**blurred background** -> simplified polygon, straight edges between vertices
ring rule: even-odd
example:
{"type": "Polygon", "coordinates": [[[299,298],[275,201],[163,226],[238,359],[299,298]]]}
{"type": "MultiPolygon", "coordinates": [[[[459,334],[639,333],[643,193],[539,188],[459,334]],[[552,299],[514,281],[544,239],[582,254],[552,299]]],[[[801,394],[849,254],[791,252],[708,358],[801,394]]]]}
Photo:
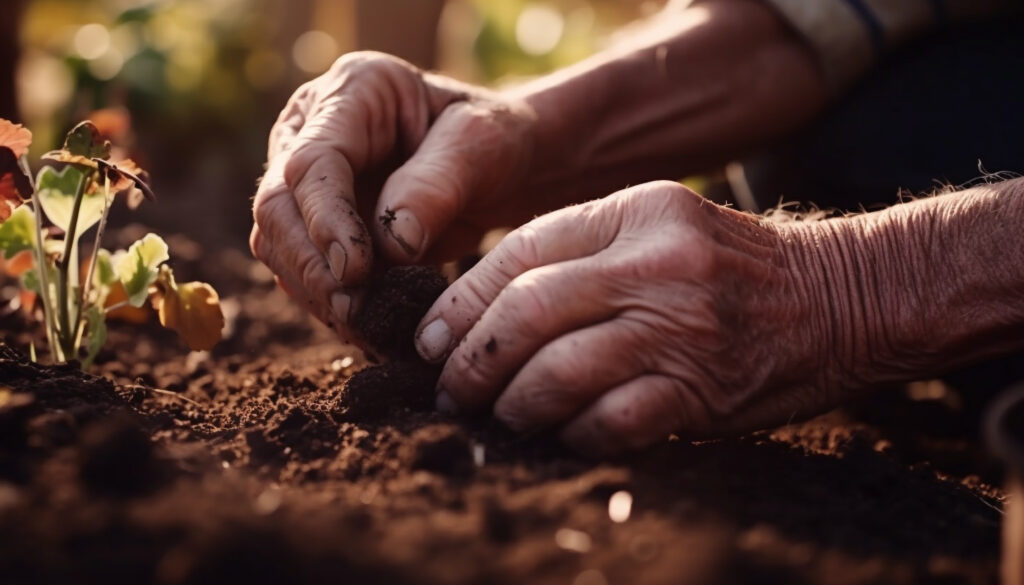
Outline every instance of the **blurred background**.
{"type": "MultiPolygon", "coordinates": [[[[539,74],[575,62],[600,49],[619,26],[658,11],[662,0],[1,0],[0,11],[0,116],[24,123],[35,133],[34,155],[58,146],[65,131],[80,119],[93,118],[151,174],[159,202],[145,205],[131,217],[166,233],[184,232],[204,246],[245,246],[250,223],[250,200],[264,161],[267,134],[293,89],[326,70],[339,54],[368,48],[388,52],[463,80],[492,85],[539,74]]],[[[130,221],[119,209],[111,221],[130,221]]]]}

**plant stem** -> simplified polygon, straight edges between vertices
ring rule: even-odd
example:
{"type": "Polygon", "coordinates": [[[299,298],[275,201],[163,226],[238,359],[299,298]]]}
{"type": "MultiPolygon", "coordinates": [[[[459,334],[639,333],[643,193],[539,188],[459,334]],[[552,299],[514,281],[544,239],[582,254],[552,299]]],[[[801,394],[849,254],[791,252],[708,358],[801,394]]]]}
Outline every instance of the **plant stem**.
{"type": "Polygon", "coordinates": [[[42,229],[43,217],[42,207],[36,199],[33,203],[37,243],[35,248],[36,266],[40,288],[39,295],[43,303],[45,329],[50,350],[56,361],[65,361],[60,347],[54,342],[55,332],[54,309],[49,287],[47,261],[42,229]]]}
{"type": "Polygon", "coordinates": [[[61,329],[60,334],[61,344],[65,362],[69,355],[73,356],[75,351],[74,342],[75,332],[72,328],[69,301],[71,284],[68,279],[74,245],[77,238],[77,225],[81,207],[88,181],[88,175],[84,173],[77,189],[75,200],[68,228],[65,235],[65,250],[58,265],[59,285],[59,304],[61,329]]]}
{"type": "Polygon", "coordinates": [[[130,305],[129,301],[122,301],[109,306],[104,309],[105,313],[108,314],[118,309],[126,307],[130,305]]]}
{"type": "MultiPolygon", "coordinates": [[[[96,232],[86,279],[82,291],[79,307],[84,311],[92,286],[93,277],[95,272],[100,244],[105,228],[111,205],[110,194],[110,181],[109,176],[104,176],[104,206],[98,227],[96,232]]],[[[85,319],[80,319],[78,325],[75,337],[75,345],[79,346],[84,330],[85,319]]]]}

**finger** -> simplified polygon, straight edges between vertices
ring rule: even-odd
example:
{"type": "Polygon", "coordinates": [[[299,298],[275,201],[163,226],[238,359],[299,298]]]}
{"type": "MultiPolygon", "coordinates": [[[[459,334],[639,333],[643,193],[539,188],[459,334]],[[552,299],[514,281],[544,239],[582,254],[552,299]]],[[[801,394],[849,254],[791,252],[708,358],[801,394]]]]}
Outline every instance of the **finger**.
{"type": "Polygon", "coordinates": [[[535,268],[591,255],[609,246],[617,235],[621,221],[621,211],[604,199],[563,209],[543,216],[513,231],[469,271],[449,287],[427,312],[420,324],[415,339],[417,350],[426,361],[441,363],[478,320],[502,290],[517,277],[535,268]]]}
{"type": "Polygon", "coordinates": [[[607,388],[617,386],[647,371],[649,366],[646,352],[650,349],[644,338],[643,324],[621,317],[570,332],[549,343],[535,353],[516,375],[495,404],[494,415],[512,429],[521,432],[545,427],[568,420],[600,396],[607,388]]]}
{"type": "Polygon", "coordinates": [[[461,102],[447,107],[436,120],[412,157],[392,174],[382,190],[376,211],[380,222],[375,226],[384,252],[393,262],[410,263],[419,261],[440,238],[473,196],[499,188],[524,163],[516,153],[523,152],[524,135],[517,118],[497,110],[492,106],[461,102]]]}
{"type": "Polygon", "coordinates": [[[502,291],[445,362],[437,387],[448,395],[441,401],[454,401],[458,410],[475,411],[491,404],[512,377],[537,351],[552,340],[576,329],[607,320],[617,311],[615,284],[602,276],[594,260],[586,258],[546,266],[532,270],[515,279],[502,291]]]}
{"type": "Polygon", "coordinates": [[[370,235],[357,212],[353,170],[345,156],[336,149],[324,144],[307,143],[288,155],[283,170],[286,188],[293,196],[313,246],[323,255],[335,281],[354,286],[365,280],[372,262],[372,247],[370,235]]]}
{"type": "Polygon", "coordinates": [[[260,191],[254,203],[254,214],[256,222],[250,241],[252,252],[272,270],[283,281],[294,296],[300,291],[308,309],[324,322],[334,324],[347,324],[351,312],[352,298],[343,291],[331,273],[323,256],[311,242],[294,200],[287,191],[268,192],[260,191]]]}
{"type": "Polygon", "coordinates": [[[268,172],[267,188],[288,190],[294,198],[314,246],[324,257],[335,279],[350,286],[361,283],[367,278],[372,261],[371,237],[359,214],[355,188],[355,177],[393,152],[399,135],[408,126],[425,126],[426,114],[422,108],[399,108],[395,93],[409,93],[416,84],[414,75],[393,75],[395,65],[374,64],[373,59],[353,57],[337,68],[348,71],[311,86],[307,91],[319,94],[295,98],[297,103],[314,102],[313,111],[305,113],[300,106],[302,126],[294,136],[288,136],[295,122],[283,124],[274,146],[289,145],[270,161],[271,169],[281,164],[281,174],[268,172]],[[403,88],[391,88],[390,79],[399,79],[403,88]]]}
{"type": "Polygon", "coordinates": [[[594,457],[606,457],[645,447],[666,439],[671,434],[685,427],[689,420],[696,420],[701,406],[697,401],[687,399],[688,394],[677,380],[659,375],[645,375],[633,379],[609,390],[566,425],[561,434],[562,440],[577,452],[594,457]]]}

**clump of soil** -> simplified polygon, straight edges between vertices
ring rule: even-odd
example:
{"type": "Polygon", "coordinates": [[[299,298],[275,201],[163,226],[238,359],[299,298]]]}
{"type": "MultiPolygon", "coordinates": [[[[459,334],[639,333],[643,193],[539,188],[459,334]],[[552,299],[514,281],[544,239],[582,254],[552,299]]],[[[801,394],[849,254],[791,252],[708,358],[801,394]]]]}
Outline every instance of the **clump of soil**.
{"type": "Polygon", "coordinates": [[[354,422],[371,422],[382,419],[390,415],[401,414],[401,410],[426,411],[434,408],[435,386],[441,368],[418,361],[398,361],[366,368],[353,375],[346,383],[343,398],[346,408],[345,417],[354,422]]]}
{"type": "Polygon", "coordinates": [[[343,397],[346,419],[355,422],[372,422],[398,413],[402,410],[425,411],[433,408],[435,397],[435,385],[440,373],[440,367],[424,363],[416,351],[413,340],[417,326],[427,311],[447,287],[447,279],[433,267],[404,266],[389,268],[375,277],[368,289],[365,303],[355,317],[354,324],[374,351],[381,352],[390,361],[358,371],[346,383],[343,397]]]}
{"type": "Polygon", "coordinates": [[[432,267],[414,266],[390,267],[372,279],[367,291],[365,303],[354,317],[353,324],[372,348],[392,360],[415,360],[419,359],[413,343],[416,328],[425,313],[448,286],[448,282],[438,270],[432,267]]]}

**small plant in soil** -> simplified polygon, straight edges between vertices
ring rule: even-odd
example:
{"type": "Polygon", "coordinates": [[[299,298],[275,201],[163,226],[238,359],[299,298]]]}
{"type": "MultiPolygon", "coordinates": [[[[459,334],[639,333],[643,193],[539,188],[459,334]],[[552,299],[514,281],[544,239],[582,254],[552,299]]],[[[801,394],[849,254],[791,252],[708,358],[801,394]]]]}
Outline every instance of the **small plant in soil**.
{"type": "Polygon", "coordinates": [[[68,133],[63,148],[43,155],[33,181],[26,155],[33,136],[27,129],[0,118],[0,247],[9,273],[20,278],[23,304],[44,323],[50,355],[55,363],[81,358],[84,368],[90,365],[106,340],[106,319],[117,311],[152,304],[164,326],[177,331],[192,350],[210,349],[220,338],[224,320],[216,290],[202,282],[177,283],[169,265],[168,244],[156,234],[149,233],[124,250],[110,251],[100,247],[111,205],[121,196],[133,210],[145,199],[154,199],[145,172],[130,160],[110,162],[111,145],[90,121],[82,122],[68,133]],[[93,234],[84,255],[81,240],[92,230],[93,234]]]}

